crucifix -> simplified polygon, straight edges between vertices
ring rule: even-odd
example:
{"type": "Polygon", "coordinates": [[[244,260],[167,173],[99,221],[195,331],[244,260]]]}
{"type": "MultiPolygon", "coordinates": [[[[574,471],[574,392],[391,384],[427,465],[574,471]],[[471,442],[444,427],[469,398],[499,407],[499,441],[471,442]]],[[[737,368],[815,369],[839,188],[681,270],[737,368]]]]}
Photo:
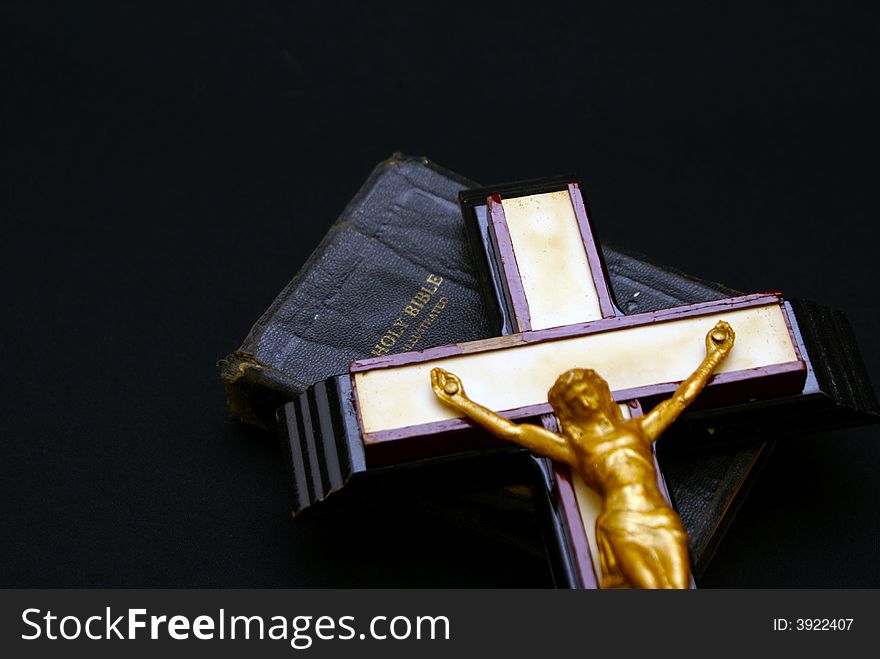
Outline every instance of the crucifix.
{"type": "MultiPolygon", "coordinates": [[[[349,374],[315,387],[307,401],[287,405],[295,513],[341,489],[352,475],[376,470],[405,461],[487,445],[489,438],[462,414],[433,396],[429,375],[435,368],[461,375],[474,399],[511,420],[537,419],[548,430],[558,429],[546,394],[558,375],[576,366],[593,369],[607,380],[624,417],[638,416],[642,409],[673,392],[701,361],[705,334],[723,320],[737,329],[737,346],[711,381],[701,400],[703,422],[713,423],[733,409],[740,418],[749,410],[767,408],[766,401],[798,401],[812,373],[790,307],[778,294],[750,295],[627,316],[616,310],[579,186],[575,182],[556,183],[547,190],[491,195],[487,200],[487,250],[497,269],[496,286],[505,313],[508,336],[353,362],[349,374]]],[[[601,501],[563,464],[554,464],[552,478],[559,514],[563,517],[579,587],[596,587],[600,552],[594,530],[601,501]]]]}

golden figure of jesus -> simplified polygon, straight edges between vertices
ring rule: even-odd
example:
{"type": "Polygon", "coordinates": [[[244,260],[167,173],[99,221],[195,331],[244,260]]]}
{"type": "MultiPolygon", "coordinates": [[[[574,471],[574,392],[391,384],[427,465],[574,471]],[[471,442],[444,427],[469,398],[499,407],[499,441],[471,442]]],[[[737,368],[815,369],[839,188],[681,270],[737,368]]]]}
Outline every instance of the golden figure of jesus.
{"type": "Polygon", "coordinates": [[[721,321],[706,335],[706,357],[697,369],[680,385],[672,396],[641,417],[626,420],[613,399],[607,382],[593,370],[576,368],[562,374],[549,391],[548,398],[558,420],[559,434],[536,425],[514,423],[468,398],[458,377],[440,368],[433,369],[431,375],[433,390],[440,400],[453,407],[496,436],[518,444],[540,455],[568,465],[603,497],[602,511],[596,522],[596,535],[602,572],[600,587],[606,588],[628,585],[635,588],[689,588],[690,576],[687,536],[679,518],[666,501],[658,487],[652,448],[653,443],[694,400],[733,347],[735,335],[729,324],[721,321]]]}

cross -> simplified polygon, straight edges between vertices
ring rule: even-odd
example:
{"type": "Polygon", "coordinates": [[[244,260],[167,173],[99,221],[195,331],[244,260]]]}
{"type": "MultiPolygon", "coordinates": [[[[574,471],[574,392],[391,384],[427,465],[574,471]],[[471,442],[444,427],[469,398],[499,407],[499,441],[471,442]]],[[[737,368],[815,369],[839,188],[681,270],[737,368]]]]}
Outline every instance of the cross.
{"type": "MultiPolygon", "coordinates": [[[[739,338],[734,353],[708,387],[704,401],[727,404],[762,397],[799,393],[808,375],[789,312],[778,293],[744,296],[630,316],[621,315],[614,305],[579,186],[571,182],[561,190],[508,198],[496,194],[488,199],[489,235],[500,276],[500,289],[517,333],[509,336],[357,361],[350,366],[358,424],[366,454],[379,461],[390,460],[400,449],[411,454],[413,443],[423,450],[444,445],[442,440],[472,431],[473,425],[436,401],[426,383],[434,366],[460,374],[474,399],[512,419],[542,417],[546,426],[554,423],[545,397],[556,376],[574,366],[592,367],[609,381],[616,401],[630,414],[640,414],[641,405],[673,391],[701,360],[705,334],[720,319],[735,327],[739,338]]],[[[597,554],[593,529],[597,512],[597,497],[567,468],[554,466],[555,487],[574,551],[578,578],[582,586],[595,587],[597,554]]],[[[451,443],[461,448],[461,438],[451,443]]]]}

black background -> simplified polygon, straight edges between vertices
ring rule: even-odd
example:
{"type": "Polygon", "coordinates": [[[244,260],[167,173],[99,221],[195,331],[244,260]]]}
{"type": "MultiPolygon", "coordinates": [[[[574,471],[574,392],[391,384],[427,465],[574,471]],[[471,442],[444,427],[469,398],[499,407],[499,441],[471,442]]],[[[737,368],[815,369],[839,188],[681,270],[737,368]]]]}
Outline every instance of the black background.
{"type": "MultiPolygon", "coordinates": [[[[161,4],[4,2],[0,7],[2,54],[2,378],[0,584],[10,586],[545,585],[546,574],[509,564],[490,543],[470,544],[451,530],[375,513],[348,526],[326,521],[297,526],[290,521],[282,464],[273,439],[230,419],[214,362],[237,346],[249,327],[298,268],[377,162],[396,150],[423,155],[484,184],[574,171],[582,177],[602,239],[744,291],[780,290],[847,310],[875,382],[880,372],[875,180],[878,148],[877,15],[847,12],[837,3],[721,8],[583,2],[555,8],[544,2],[487,11],[438,3],[416,6],[253,1],[161,4]]],[[[873,427],[793,439],[778,447],[713,562],[701,586],[878,586],[880,429],[873,427]]]]}

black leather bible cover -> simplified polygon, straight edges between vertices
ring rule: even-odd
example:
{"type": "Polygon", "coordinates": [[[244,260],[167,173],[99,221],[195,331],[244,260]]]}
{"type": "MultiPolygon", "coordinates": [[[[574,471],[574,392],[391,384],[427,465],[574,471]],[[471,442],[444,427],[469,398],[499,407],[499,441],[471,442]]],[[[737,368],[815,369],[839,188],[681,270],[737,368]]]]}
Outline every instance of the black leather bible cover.
{"type": "MultiPolygon", "coordinates": [[[[230,409],[245,422],[276,429],[278,406],[299,395],[312,384],[345,372],[350,361],[385,352],[400,352],[489,337],[495,332],[484,308],[458,204],[458,192],[477,185],[424,159],[397,154],[379,164],[303,267],[252,328],[240,348],[220,363],[230,409]],[[427,311],[414,318],[406,314],[414,299],[427,311]],[[423,287],[430,291],[442,279],[428,302],[423,287]]],[[[696,575],[702,572],[739,503],[761,457],[768,452],[765,443],[714,450],[709,455],[660,455],[670,493],[688,531],[696,575]]],[[[699,280],[640,258],[604,247],[604,256],[617,299],[628,314],[731,295],[731,289],[699,280]]]]}
{"type": "Polygon", "coordinates": [[[475,184],[424,159],[395,154],[377,167],[301,269],[252,328],[239,349],[220,363],[231,410],[246,422],[266,427],[274,426],[276,409],[315,382],[343,373],[351,361],[371,355],[375,349],[389,349],[396,352],[483,338],[491,331],[481,305],[480,294],[475,281],[458,204],[458,192],[475,184]],[[423,324],[426,314],[415,320],[404,312],[432,274],[443,278],[434,300],[446,299],[446,305],[431,324],[423,324]]]}

